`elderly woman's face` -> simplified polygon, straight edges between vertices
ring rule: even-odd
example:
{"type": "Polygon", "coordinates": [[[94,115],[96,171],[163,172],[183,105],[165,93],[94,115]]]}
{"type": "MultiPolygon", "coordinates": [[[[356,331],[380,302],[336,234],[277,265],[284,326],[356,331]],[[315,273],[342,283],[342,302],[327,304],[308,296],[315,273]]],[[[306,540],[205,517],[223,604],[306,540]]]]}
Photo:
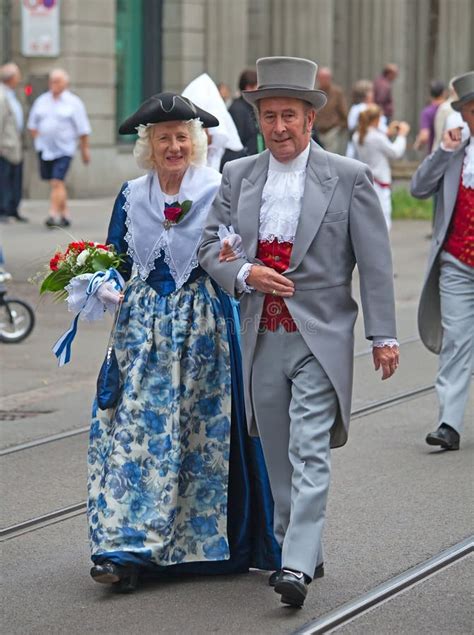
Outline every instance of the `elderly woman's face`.
{"type": "Polygon", "coordinates": [[[192,142],[189,129],[185,122],[175,121],[170,122],[164,122],[154,125],[151,131],[150,141],[152,148],[152,156],[156,169],[158,173],[182,173],[187,169],[191,161],[192,149],[192,142]]]}

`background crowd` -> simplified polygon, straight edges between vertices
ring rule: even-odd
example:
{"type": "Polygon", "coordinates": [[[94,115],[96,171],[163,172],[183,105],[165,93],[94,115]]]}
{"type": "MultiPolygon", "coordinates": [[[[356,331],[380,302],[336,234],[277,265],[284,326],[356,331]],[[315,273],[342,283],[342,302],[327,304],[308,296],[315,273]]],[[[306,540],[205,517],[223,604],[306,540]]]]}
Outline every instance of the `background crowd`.
{"type": "MultiPolygon", "coordinates": [[[[429,83],[429,101],[420,114],[419,128],[409,144],[410,125],[394,118],[395,108],[392,87],[400,72],[396,64],[388,63],[375,79],[361,79],[355,82],[349,97],[334,79],[329,67],[320,67],[316,86],[327,94],[328,104],[318,113],[312,133],[313,137],[325,150],[361,160],[371,168],[388,227],[391,227],[392,201],[391,191],[392,181],[390,161],[407,157],[419,159],[435,150],[439,145],[443,134],[448,128],[461,127],[464,141],[470,134],[459,113],[450,107],[456,96],[451,79],[448,85],[435,79],[429,83]]],[[[53,69],[49,75],[49,90],[35,100],[26,119],[17,91],[22,78],[19,67],[11,62],[0,68],[0,127],[2,131],[0,143],[0,221],[7,222],[11,219],[24,222],[29,220],[19,212],[21,199],[23,166],[22,155],[26,133],[32,137],[37,155],[39,177],[49,183],[50,200],[45,223],[48,227],[68,226],[71,221],[68,209],[65,180],[78,144],[83,164],[90,162],[89,140],[91,129],[85,107],[80,98],[69,90],[69,76],[63,69],[53,69]]],[[[215,83],[207,74],[201,75],[188,85],[183,93],[219,118],[221,125],[209,137],[208,164],[221,170],[227,161],[261,152],[265,147],[252,106],[242,98],[242,91],[256,89],[256,70],[248,68],[241,73],[236,93],[224,82],[215,83]]]]}

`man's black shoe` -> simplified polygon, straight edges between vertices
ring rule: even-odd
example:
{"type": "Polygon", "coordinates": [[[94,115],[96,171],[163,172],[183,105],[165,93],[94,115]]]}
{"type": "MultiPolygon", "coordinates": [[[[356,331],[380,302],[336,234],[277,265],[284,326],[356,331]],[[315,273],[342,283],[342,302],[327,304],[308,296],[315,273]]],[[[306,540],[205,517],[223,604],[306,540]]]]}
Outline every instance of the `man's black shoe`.
{"type": "Polygon", "coordinates": [[[274,588],[275,592],[281,594],[281,602],[295,607],[302,607],[304,603],[307,593],[307,583],[304,573],[291,571],[283,569],[277,580],[274,588]]]}
{"type": "MultiPolygon", "coordinates": [[[[269,586],[274,587],[278,579],[282,572],[282,568],[270,574],[268,581],[269,586]]],[[[316,568],[314,574],[313,579],[320,578],[324,577],[324,563],[320,563],[316,568]]]]}
{"type": "Polygon", "coordinates": [[[447,450],[459,450],[459,445],[460,437],[457,431],[447,424],[442,423],[437,430],[428,434],[426,438],[426,443],[429,445],[440,446],[447,450]]]}

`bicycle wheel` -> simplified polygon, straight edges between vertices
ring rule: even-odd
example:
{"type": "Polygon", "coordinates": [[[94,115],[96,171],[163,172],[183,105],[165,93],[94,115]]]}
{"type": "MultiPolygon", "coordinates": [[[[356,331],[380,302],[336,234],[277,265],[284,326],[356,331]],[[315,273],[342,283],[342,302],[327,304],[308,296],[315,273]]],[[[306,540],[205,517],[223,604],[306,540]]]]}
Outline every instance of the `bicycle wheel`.
{"type": "Polygon", "coordinates": [[[35,324],[35,318],[33,310],[30,305],[23,301],[15,298],[5,298],[3,302],[0,306],[0,342],[7,343],[16,343],[21,341],[27,337],[33,329],[35,324]]]}

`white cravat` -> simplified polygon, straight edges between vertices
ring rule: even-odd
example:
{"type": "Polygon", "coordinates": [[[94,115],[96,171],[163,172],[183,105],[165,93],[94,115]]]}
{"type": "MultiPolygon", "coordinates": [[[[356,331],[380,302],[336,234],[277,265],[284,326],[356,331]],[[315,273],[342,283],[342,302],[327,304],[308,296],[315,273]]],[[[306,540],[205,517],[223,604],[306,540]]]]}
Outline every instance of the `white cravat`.
{"type": "Polygon", "coordinates": [[[286,164],[278,161],[270,154],[268,173],[267,178],[262,194],[262,202],[259,220],[259,240],[263,241],[294,242],[297,227],[301,210],[305,184],[306,170],[310,149],[309,143],[307,148],[294,159],[286,164]]]}
{"type": "MultiPolygon", "coordinates": [[[[307,148],[294,159],[286,164],[278,161],[270,154],[267,178],[262,194],[262,201],[259,218],[259,240],[271,242],[276,239],[280,242],[288,242],[293,243],[300,214],[305,183],[306,167],[310,150],[310,144],[307,148]]],[[[239,292],[251,292],[252,288],[247,285],[245,281],[249,274],[252,265],[248,263],[243,265],[237,276],[236,287],[239,292]]]]}

